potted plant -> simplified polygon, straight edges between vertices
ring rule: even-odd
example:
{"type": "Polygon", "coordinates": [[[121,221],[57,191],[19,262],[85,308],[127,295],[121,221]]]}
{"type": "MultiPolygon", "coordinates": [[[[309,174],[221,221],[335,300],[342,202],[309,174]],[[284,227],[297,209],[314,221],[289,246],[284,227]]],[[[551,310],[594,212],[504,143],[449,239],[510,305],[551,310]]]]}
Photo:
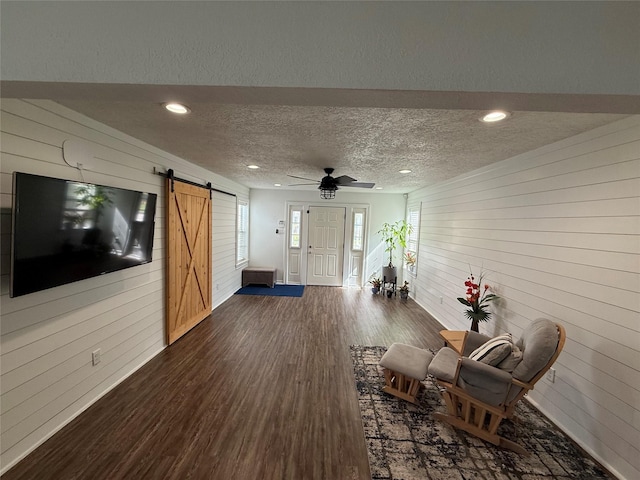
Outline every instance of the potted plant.
{"type": "Polygon", "coordinates": [[[395,284],[397,277],[397,272],[396,268],[393,264],[393,251],[399,246],[402,248],[406,248],[408,236],[412,233],[413,226],[404,220],[399,220],[392,224],[392,223],[385,222],[377,233],[381,235],[382,239],[385,244],[385,250],[389,255],[389,262],[387,266],[383,268],[383,276],[386,282],[391,282],[395,284]]]}
{"type": "Polygon", "coordinates": [[[466,298],[458,297],[457,300],[470,308],[465,312],[466,316],[471,320],[471,330],[478,333],[479,322],[488,321],[492,314],[486,309],[489,303],[499,298],[496,294],[490,293],[491,287],[487,284],[482,285],[484,274],[482,271],[477,281],[471,271],[470,275],[465,283],[466,288],[466,298]]]}
{"type": "Polygon", "coordinates": [[[377,233],[381,235],[382,239],[386,246],[385,250],[389,255],[389,267],[393,267],[393,252],[398,245],[403,248],[406,248],[406,242],[407,238],[412,232],[413,226],[404,220],[400,220],[392,224],[387,222],[382,225],[382,227],[377,233]]]}
{"type": "Polygon", "coordinates": [[[404,281],[404,283],[400,288],[399,286],[400,295],[401,299],[407,300],[406,299],[408,298],[409,288],[409,283],[408,281],[404,281]]]}
{"type": "Polygon", "coordinates": [[[372,286],[372,293],[375,294],[379,293],[382,282],[382,280],[378,277],[372,277],[369,281],[369,282],[372,286]]]}

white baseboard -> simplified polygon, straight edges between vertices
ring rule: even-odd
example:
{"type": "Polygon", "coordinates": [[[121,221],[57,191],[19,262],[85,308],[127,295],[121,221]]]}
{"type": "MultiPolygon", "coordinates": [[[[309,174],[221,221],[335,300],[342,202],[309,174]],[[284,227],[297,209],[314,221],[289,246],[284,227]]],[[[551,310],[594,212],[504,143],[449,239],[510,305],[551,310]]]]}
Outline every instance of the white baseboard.
{"type": "Polygon", "coordinates": [[[612,466],[597,453],[586,445],[578,438],[563,428],[561,423],[540,404],[528,396],[526,396],[527,401],[537,409],[560,430],[571,439],[593,458],[618,479],[625,480],[625,477],[612,466]]]}

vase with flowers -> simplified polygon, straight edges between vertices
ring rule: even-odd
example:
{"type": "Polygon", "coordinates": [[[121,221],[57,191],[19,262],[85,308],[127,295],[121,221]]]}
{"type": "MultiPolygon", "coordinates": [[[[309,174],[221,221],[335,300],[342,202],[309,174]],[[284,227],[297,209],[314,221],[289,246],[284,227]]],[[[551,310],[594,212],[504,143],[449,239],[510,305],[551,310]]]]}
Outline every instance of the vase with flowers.
{"type": "Polygon", "coordinates": [[[457,300],[468,307],[470,307],[465,313],[467,317],[471,320],[471,331],[478,332],[479,322],[488,321],[493,313],[487,310],[489,303],[500,298],[491,292],[491,288],[486,282],[483,286],[484,274],[482,271],[477,280],[471,271],[470,275],[465,282],[466,290],[466,297],[458,297],[457,300]]]}

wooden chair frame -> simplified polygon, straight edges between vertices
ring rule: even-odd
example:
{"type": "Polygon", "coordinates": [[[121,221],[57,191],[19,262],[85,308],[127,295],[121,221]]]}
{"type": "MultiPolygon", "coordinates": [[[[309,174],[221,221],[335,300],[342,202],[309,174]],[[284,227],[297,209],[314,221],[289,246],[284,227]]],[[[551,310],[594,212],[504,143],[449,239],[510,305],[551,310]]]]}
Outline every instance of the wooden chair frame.
{"type": "Polygon", "coordinates": [[[556,360],[563,348],[566,338],[566,333],[563,327],[556,323],[558,331],[558,343],[555,353],[543,368],[527,383],[512,377],[511,385],[503,402],[497,406],[487,404],[473,397],[457,385],[462,363],[462,356],[459,357],[454,378],[451,383],[440,380],[437,381],[447,408],[447,413],[434,413],[434,418],[443,421],[493,444],[516,452],[525,455],[529,453],[520,445],[497,434],[497,430],[503,419],[513,417],[516,404],[532,389],[537,381],[542,378],[556,360]],[[509,401],[509,395],[513,388],[521,389],[515,397],[509,401]]]}
{"type": "Polygon", "coordinates": [[[386,393],[390,394],[414,404],[418,404],[416,398],[420,390],[423,386],[420,380],[383,367],[383,371],[385,380],[385,385],[382,390],[386,393]]]}

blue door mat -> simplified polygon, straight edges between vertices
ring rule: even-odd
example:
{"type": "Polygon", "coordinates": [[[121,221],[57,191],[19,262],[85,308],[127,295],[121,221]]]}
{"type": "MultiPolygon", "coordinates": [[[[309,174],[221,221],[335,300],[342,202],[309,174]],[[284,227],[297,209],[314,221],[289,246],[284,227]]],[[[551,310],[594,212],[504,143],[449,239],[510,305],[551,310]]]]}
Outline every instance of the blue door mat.
{"type": "Polygon", "coordinates": [[[276,285],[272,288],[264,286],[257,286],[249,285],[238,290],[234,294],[243,295],[277,296],[302,297],[304,290],[304,285],[276,285]]]}

